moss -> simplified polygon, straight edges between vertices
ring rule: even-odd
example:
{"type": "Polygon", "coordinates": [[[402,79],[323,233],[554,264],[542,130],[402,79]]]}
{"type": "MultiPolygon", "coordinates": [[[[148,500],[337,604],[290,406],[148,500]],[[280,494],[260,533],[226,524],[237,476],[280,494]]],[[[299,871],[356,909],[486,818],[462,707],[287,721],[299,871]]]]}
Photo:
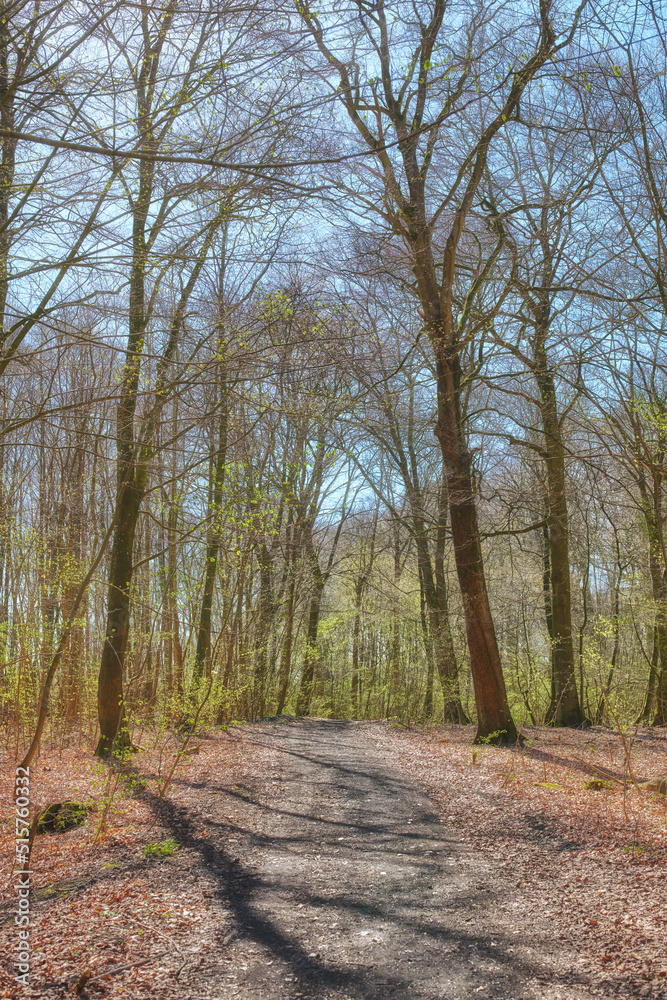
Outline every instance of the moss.
{"type": "Polygon", "coordinates": [[[584,784],[584,789],[589,790],[598,791],[611,789],[613,786],[611,782],[597,777],[591,779],[584,784]]]}
{"type": "Polygon", "coordinates": [[[49,832],[60,833],[82,824],[92,810],[92,805],[73,800],[50,804],[40,813],[37,823],[37,833],[49,832]]]}

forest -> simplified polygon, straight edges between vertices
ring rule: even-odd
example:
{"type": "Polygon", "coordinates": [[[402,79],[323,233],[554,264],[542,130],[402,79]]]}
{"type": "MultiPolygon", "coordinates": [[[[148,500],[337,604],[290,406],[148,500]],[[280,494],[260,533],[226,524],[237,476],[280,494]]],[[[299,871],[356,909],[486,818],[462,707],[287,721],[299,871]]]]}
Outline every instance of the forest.
{"type": "Polygon", "coordinates": [[[476,723],[477,741],[515,743],[522,725],[667,725],[667,552],[664,507],[667,465],[667,21],[660,3],[491,0],[295,0],[117,0],[9,0],[0,17],[0,719],[31,761],[44,733],[93,732],[98,755],[130,744],[136,724],[188,728],[280,716],[476,723]]]}

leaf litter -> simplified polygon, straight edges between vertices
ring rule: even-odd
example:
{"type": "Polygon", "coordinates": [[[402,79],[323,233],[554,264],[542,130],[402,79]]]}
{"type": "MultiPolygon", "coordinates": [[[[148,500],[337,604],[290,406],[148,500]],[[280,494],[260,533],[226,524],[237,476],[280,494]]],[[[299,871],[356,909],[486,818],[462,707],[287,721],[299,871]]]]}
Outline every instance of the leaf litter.
{"type": "Polygon", "coordinates": [[[605,996],[667,998],[667,798],[641,786],[645,780],[667,774],[667,735],[664,730],[642,729],[631,737],[600,726],[581,731],[525,727],[526,747],[507,750],[488,746],[472,746],[474,727],[438,726],[407,728],[387,724],[366,726],[367,737],[391,762],[425,785],[444,818],[464,841],[512,871],[515,882],[515,918],[555,942],[567,943],[577,950],[586,979],[605,996]]]}
{"type": "MultiPolygon", "coordinates": [[[[576,947],[581,968],[595,995],[667,998],[666,934],[667,799],[638,783],[667,773],[667,739],[663,730],[640,730],[632,740],[600,727],[583,731],[526,728],[527,746],[511,750],[472,746],[471,727],[437,726],[405,728],[383,723],[359,723],[359,731],[389,762],[426,787],[444,819],[461,839],[513,874],[515,918],[552,941],[576,947]]],[[[205,947],[223,947],[235,937],[231,919],[212,902],[214,883],[194,865],[190,849],[145,856],[144,847],[167,840],[170,831],[156,823],[155,794],[173,759],[163,745],[134,757],[146,791],[127,779],[115,788],[88,748],[65,747],[43,754],[31,768],[31,791],[35,808],[69,798],[92,801],[96,807],[83,825],[63,833],[37,835],[32,855],[31,987],[16,985],[12,963],[16,949],[13,882],[14,842],[12,803],[14,762],[8,753],[1,761],[2,826],[0,860],[3,895],[0,911],[0,997],[86,996],[93,997],[151,997],[174,989],[183,970],[195,968],[205,947]]],[[[181,758],[167,796],[203,827],[220,784],[245,797],[256,783],[274,778],[275,751],[243,735],[253,726],[206,734],[181,758]]],[[[221,835],[231,855],[235,848],[233,814],[221,835]]]]}

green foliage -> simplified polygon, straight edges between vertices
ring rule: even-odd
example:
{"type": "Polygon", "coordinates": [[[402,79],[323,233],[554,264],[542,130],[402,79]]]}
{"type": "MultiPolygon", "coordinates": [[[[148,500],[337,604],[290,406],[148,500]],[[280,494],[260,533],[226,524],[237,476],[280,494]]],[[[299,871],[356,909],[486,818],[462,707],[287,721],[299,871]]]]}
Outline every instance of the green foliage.
{"type": "Polygon", "coordinates": [[[174,839],[167,839],[147,844],[142,848],[142,855],[149,857],[166,857],[173,856],[179,849],[179,845],[174,839]]]}
{"type": "Polygon", "coordinates": [[[69,800],[58,803],[53,803],[40,812],[37,824],[37,832],[41,834],[47,832],[58,833],[66,831],[82,824],[92,809],[92,805],[74,800],[69,800]]]}
{"type": "Polygon", "coordinates": [[[652,849],[651,845],[640,841],[631,841],[624,848],[625,853],[640,857],[653,850],[652,849]]]}
{"type": "Polygon", "coordinates": [[[591,779],[584,783],[584,789],[594,791],[598,791],[611,789],[614,785],[609,781],[597,777],[591,779]]]}

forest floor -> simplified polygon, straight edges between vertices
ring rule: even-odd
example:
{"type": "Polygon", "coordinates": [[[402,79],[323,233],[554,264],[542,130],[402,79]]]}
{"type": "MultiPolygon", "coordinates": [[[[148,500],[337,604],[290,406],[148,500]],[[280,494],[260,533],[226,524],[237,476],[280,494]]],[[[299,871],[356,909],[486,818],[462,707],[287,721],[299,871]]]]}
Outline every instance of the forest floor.
{"type": "Polygon", "coordinates": [[[158,781],[171,767],[176,740],[163,734],[162,745],[136,754],[132,767],[115,774],[95,763],[88,748],[66,747],[43,753],[31,769],[31,794],[37,807],[70,797],[95,799],[98,808],[81,828],[36,837],[31,864],[31,985],[17,986],[12,967],[17,945],[12,869],[14,847],[12,810],[13,766],[7,754],[0,772],[2,801],[0,945],[0,997],[110,997],[221,1000],[456,1000],[577,1000],[594,996],[667,998],[667,800],[636,783],[667,772],[667,734],[643,729],[631,740],[601,727],[582,732],[527,729],[528,745],[515,751],[471,746],[471,727],[404,728],[383,724],[289,719],[200,734],[179,765],[164,801],[157,796],[158,781]],[[179,846],[171,856],[145,855],[146,846],[168,840],[179,846]],[[596,774],[608,787],[584,787],[596,774]]]}

